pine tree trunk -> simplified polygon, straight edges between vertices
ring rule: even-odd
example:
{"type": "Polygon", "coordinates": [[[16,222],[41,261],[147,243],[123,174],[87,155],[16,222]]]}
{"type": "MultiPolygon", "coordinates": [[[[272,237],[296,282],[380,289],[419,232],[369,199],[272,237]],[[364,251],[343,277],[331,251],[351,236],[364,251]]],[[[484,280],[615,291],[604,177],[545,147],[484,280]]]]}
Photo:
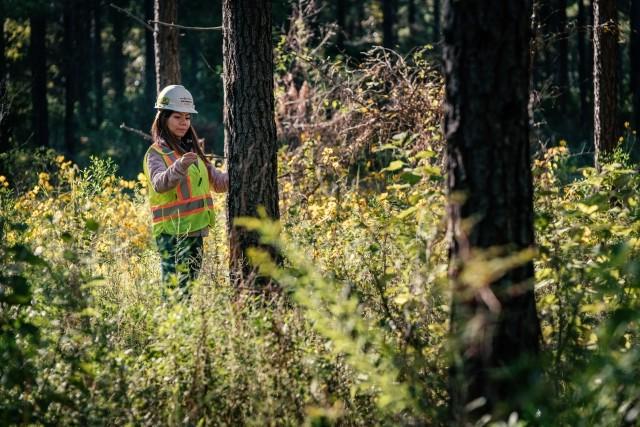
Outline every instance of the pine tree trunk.
{"type": "MultiPolygon", "coordinates": [[[[4,2],[0,2],[0,86],[1,88],[6,77],[6,67],[5,44],[4,25],[6,17],[6,7],[4,2]]],[[[5,98],[0,98],[1,99],[5,98]]]]}
{"type": "Polygon", "coordinates": [[[552,7],[550,27],[549,29],[554,40],[552,52],[552,57],[554,58],[553,71],[554,83],[558,90],[557,109],[561,112],[566,112],[569,100],[568,67],[568,43],[569,33],[568,35],[566,8],[567,7],[566,0],[555,0],[552,7]]]}
{"type": "Polygon", "coordinates": [[[7,15],[6,5],[0,1],[0,83],[0,153],[5,152],[9,149],[9,128],[8,123],[9,107],[7,104],[7,88],[8,80],[6,59],[4,25],[7,15]]]}
{"type": "Polygon", "coordinates": [[[44,15],[37,14],[30,17],[30,54],[32,85],[31,89],[32,103],[32,128],[34,132],[34,144],[37,146],[49,146],[48,119],[47,88],[46,41],[46,20],[44,15]]]}
{"type": "Polygon", "coordinates": [[[353,18],[352,22],[350,26],[350,33],[352,37],[357,38],[361,37],[363,32],[362,23],[365,15],[363,2],[357,2],[352,7],[354,11],[353,18]]]}
{"type": "Polygon", "coordinates": [[[103,121],[104,117],[103,98],[104,98],[103,81],[104,56],[101,37],[102,29],[102,13],[101,0],[94,0],[93,9],[93,25],[92,52],[94,65],[93,76],[93,84],[95,103],[94,111],[95,115],[95,124],[98,129],[103,121]]]}
{"type": "Polygon", "coordinates": [[[386,48],[393,49],[395,42],[395,35],[394,31],[395,21],[395,0],[382,0],[383,12],[383,46],[386,48]]]}
{"type": "MultiPolygon", "coordinates": [[[[144,77],[144,91],[145,105],[150,109],[154,104],[157,93],[157,88],[155,76],[154,38],[154,35],[151,31],[145,30],[145,54],[144,77]]],[[[145,19],[147,22],[154,19],[154,0],[144,0],[144,7],[145,19]]]]}
{"type": "Polygon", "coordinates": [[[588,38],[587,19],[587,11],[584,5],[584,0],[577,0],[578,5],[577,24],[578,66],[579,93],[580,103],[580,120],[583,125],[590,123],[590,109],[589,102],[590,74],[587,45],[588,38]]]}
{"type": "Polygon", "coordinates": [[[451,378],[451,408],[457,425],[465,425],[487,412],[506,417],[512,411],[520,411],[519,400],[530,390],[539,346],[540,331],[533,290],[534,271],[532,262],[526,260],[494,281],[482,282],[479,274],[465,278],[461,273],[469,261],[491,248],[501,248],[505,255],[518,254],[534,245],[533,216],[533,191],[530,159],[528,118],[531,2],[527,0],[506,0],[498,2],[464,2],[448,0],[444,3],[445,128],[447,144],[450,252],[450,277],[453,288],[451,330],[457,348],[451,378]],[[486,398],[486,404],[471,413],[465,413],[465,405],[479,398],[486,398]],[[499,378],[495,375],[500,369],[504,375],[499,378]]]}
{"type": "MultiPolygon", "coordinates": [[[[156,23],[154,27],[155,68],[156,76],[156,88],[157,92],[168,85],[181,83],[179,48],[179,32],[177,29],[158,24],[156,23]]],[[[155,0],[154,11],[155,21],[172,24],[177,24],[177,0],[155,0]]]]}
{"type": "Polygon", "coordinates": [[[271,0],[223,0],[224,110],[225,142],[230,185],[227,203],[228,231],[230,250],[230,273],[232,282],[240,287],[249,286],[261,287],[265,283],[259,279],[252,284],[252,268],[247,262],[247,249],[258,245],[258,236],[234,225],[234,219],[241,217],[257,217],[259,206],[264,207],[267,217],[279,219],[277,172],[277,147],[274,114],[272,41],[271,36],[271,0]]]}
{"type": "Polygon", "coordinates": [[[338,28],[337,30],[338,32],[336,42],[336,46],[339,52],[344,50],[345,34],[347,30],[346,21],[347,9],[346,0],[336,0],[336,20],[338,28]]]}
{"type": "Polygon", "coordinates": [[[415,24],[416,20],[415,17],[416,13],[416,9],[415,0],[408,0],[407,3],[407,22],[409,30],[411,36],[413,36],[415,32],[415,24]]]}
{"type": "Polygon", "coordinates": [[[75,29],[75,18],[74,14],[75,2],[71,0],[65,0],[63,8],[63,47],[66,54],[62,57],[63,65],[63,72],[65,80],[65,102],[64,125],[64,137],[65,151],[68,157],[72,158],[76,155],[75,116],[76,90],[77,51],[74,41],[75,29]]]}
{"type": "Polygon", "coordinates": [[[630,66],[630,89],[632,94],[633,108],[633,127],[636,131],[640,130],[640,0],[631,0],[630,19],[630,27],[631,31],[629,48],[630,66]]]}
{"type": "Polygon", "coordinates": [[[81,77],[77,79],[77,89],[78,109],[80,121],[85,123],[90,120],[89,101],[89,93],[92,79],[88,78],[91,74],[91,57],[90,53],[91,31],[90,25],[91,21],[91,14],[90,3],[85,0],[77,3],[75,12],[76,16],[75,35],[77,54],[79,59],[77,62],[77,75],[81,77]]]}
{"type": "Polygon", "coordinates": [[[440,0],[433,0],[433,33],[432,37],[433,39],[433,43],[439,43],[442,37],[441,30],[441,4],[440,0]]]}
{"type": "Polygon", "coordinates": [[[595,163],[598,168],[604,156],[613,152],[617,144],[616,131],[617,99],[617,87],[616,64],[618,32],[616,0],[593,0],[594,16],[594,127],[595,163]]]}
{"type": "Polygon", "coordinates": [[[117,108],[122,105],[124,96],[125,86],[125,59],[123,53],[125,22],[126,17],[122,13],[115,9],[111,8],[111,17],[113,40],[110,47],[111,65],[111,73],[112,87],[114,92],[115,102],[117,108]]]}

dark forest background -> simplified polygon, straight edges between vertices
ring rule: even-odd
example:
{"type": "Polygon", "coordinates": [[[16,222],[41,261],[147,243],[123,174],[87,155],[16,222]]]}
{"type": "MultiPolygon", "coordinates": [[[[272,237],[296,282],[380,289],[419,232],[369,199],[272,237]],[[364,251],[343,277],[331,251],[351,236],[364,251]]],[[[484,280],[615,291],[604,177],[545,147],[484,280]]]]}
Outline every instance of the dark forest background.
{"type": "MultiPolygon", "coordinates": [[[[120,128],[120,123],[148,132],[154,114],[155,84],[152,34],[140,22],[111,6],[115,5],[146,21],[153,19],[153,1],[77,1],[3,1],[0,5],[0,20],[3,24],[0,68],[2,99],[0,114],[0,149],[4,152],[16,147],[51,147],[83,165],[91,154],[113,156],[125,177],[135,176],[140,170],[139,161],[148,144],[141,138],[120,128]]],[[[562,138],[589,163],[593,150],[593,59],[592,36],[593,14],[591,0],[535,1],[532,27],[534,31],[531,108],[533,139],[546,146],[553,146],[562,138]]],[[[441,0],[318,1],[310,25],[325,28],[312,34],[331,34],[323,46],[330,59],[357,62],[373,45],[382,45],[404,54],[427,44],[432,45],[431,58],[438,65],[441,61],[441,0]]],[[[222,32],[218,30],[203,31],[181,30],[180,35],[180,61],[182,82],[193,94],[199,114],[194,123],[210,150],[221,155],[223,150],[222,32]]],[[[616,54],[618,91],[617,129],[620,135],[638,128],[640,103],[640,57],[637,53],[640,18],[638,1],[617,1],[619,35],[616,54]]],[[[197,27],[212,27],[221,25],[221,1],[197,2],[178,1],[178,24],[197,27]]],[[[274,46],[290,25],[291,1],[273,1],[274,46]]],[[[323,40],[315,40],[308,45],[319,45],[323,40]]]]}

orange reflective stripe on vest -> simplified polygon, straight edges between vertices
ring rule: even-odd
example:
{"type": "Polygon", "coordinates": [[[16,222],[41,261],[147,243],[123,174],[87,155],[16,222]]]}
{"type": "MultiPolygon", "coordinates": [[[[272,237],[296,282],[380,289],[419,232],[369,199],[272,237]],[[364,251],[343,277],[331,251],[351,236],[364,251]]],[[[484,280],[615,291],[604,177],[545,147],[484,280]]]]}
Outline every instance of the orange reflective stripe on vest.
{"type": "MultiPolygon", "coordinates": [[[[187,172],[186,180],[181,181],[177,188],[178,198],[184,200],[191,199],[191,191],[190,193],[191,184],[189,176],[187,172]]],[[[156,143],[152,146],[160,153],[161,153],[167,167],[174,163],[178,158],[174,151],[166,150],[158,144],[156,143]]]]}
{"type": "Polygon", "coordinates": [[[153,207],[152,210],[153,221],[154,223],[171,219],[178,218],[197,213],[207,208],[213,208],[213,201],[210,195],[204,195],[185,200],[180,200],[162,205],[153,207]]]}

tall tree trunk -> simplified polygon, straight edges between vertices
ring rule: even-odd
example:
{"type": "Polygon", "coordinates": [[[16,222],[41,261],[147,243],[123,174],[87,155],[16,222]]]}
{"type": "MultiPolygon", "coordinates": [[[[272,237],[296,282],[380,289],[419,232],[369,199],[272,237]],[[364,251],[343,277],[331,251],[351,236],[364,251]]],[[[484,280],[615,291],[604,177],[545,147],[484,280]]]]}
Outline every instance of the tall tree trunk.
{"type": "MultiPolygon", "coordinates": [[[[145,54],[144,77],[144,94],[145,104],[150,108],[154,105],[154,101],[157,93],[157,87],[155,77],[154,37],[152,32],[147,30],[145,33],[145,54]]],[[[154,19],[154,0],[144,0],[144,7],[145,19],[147,22],[154,19]]]]}
{"type": "MultiPolygon", "coordinates": [[[[113,40],[110,47],[111,65],[111,77],[116,106],[122,105],[125,91],[125,60],[123,51],[125,24],[125,18],[123,14],[112,7],[110,11],[111,17],[113,40]]],[[[121,1],[119,6],[122,6],[121,1]]]]}
{"type": "Polygon", "coordinates": [[[594,14],[594,127],[595,161],[596,167],[599,167],[603,157],[612,152],[617,145],[616,130],[617,102],[617,87],[616,64],[618,31],[616,1],[612,0],[593,0],[594,14]]]}
{"type": "Polygon", "coordinates": [[[362,37],[363,28],[362,30],[362,22],[364,18],[365,14],[364,7],[366,6],[361,2],[357,2],[352,6],[353,14],[353,18],[351,22],[349,34],[354,38],[362,37]]]}
{"type": "MultiPolygon", "coordinates": [[[[258,244],[257,235],[233,224],[234,220],[240,217],[258,217],[258,207],[264,207],[267,217],[279,219],[277,172],[277,148],[274,115],[272,43],[271,34],[271,0],[223,0],[224,113],[225,141],[230,186],[227,202],[228,231],[230,250],[230,280],[238,286],[250,285],[252,270],[246,260],[247,249],[258,244]]],[[[258,287],[263,284],[258,281],[258,287]]]]}
{"type": "Polygon", "coordinates": [[[336,0],[336,20],[338,27],[337,31],[338,31],[336,43],[336,46],[339,51],[343,51],[344,49],[345,34],[347,30],[346,20],[347,10],[346,0],[336,0]]]}
{"type": "Polygon", "coordinates": [[[6,7],[4,2],[0,2],[0,86],[4,80],[6,76],[6,67],[5,44],[4,25],[6,17],[6,7]]]}
{"type": "Polygon", "coordinates": [[[89,95],[91,84],[91,65],[92,55],[90,54],[91,32],[91,3],[85,0],[77,3],[75,12],[76,16],[76,23],[74,27],[78,61],[77,62],[77,73],[81,78],[77,78],[77,88],[78,110],[81,123],[90,121],[89,100],[89,95]]]}
{"type": "Polygon", "coordinates": [[[415,20],[416,11],[416,7],[415,0],[408,0],[407,5],[407,22],[410,34],[413,36],[415,32],[415,26],[416,18],[415,20]]]}
{"type": "Polygon", "coordinates": [[[103,76],[104,56],[101,37],[102,29],[102,13],[101,0],[94,0],[93,9],[93,27],[92,50],[94,66],[93,75],[93,84],[95,103],[94,111],[95,115],[95,124],[98,129],[101,125],[104,118],[103,97],[104,99],[103,80],[103,76]]]}
{"type": "Polygon", "coordinates": [[[30,17],[30,49],[31,75],[32,85],[31,89],[32,101],[32,128],[34,132],[34,145],[39,146],[49,146],[48,121],[47,84],[46,45],[46,19],[44,15],[36,12],[36,14],[30,17]]]}
{"type": "MultiPolygon", "coordinates": [[[[626,113],[625,109],[626,105],[626,100],[630,98],[627,92],[628,87],[624,83],[624,70],[627,69],[625,62],[625,46],[621,43],[617,43],[617,51],[616,62],[617,68],[616,72],[617,82],[617,104],[616,129],[621,129],[623,126],[623,121],[621,116],[626,113]]],[[[624,19],[629,16],[630,12],[628,8],[630,5],[630,0],[616,0],[616,16],[619,23],[621,18],[624,19]]]]}
{"type": "Polygon", "coordinates": [[[630,90],[632,94],[633,108],[633,127],[636,131],[640,130],[640,0],[631,0],[630,19],[630,26],[631,30],[629,50],[630,64],[630,90]]]}
{"type": "Polygon", "coordinates": [[[584,0],[577,0],[578,5],[577,26],[578,65],[578,80],[580,104],[580,122],[584,125],[590,122],[589,92],[590,84],[590,72],[587,47],[587,43],[589,36],[587,25],[587,11],[584,5],[584,0]]]}
{"type": "Polygon", "coordinates": [[[65,0],[63,4],[63,47],[66,54],[62,57],[63,65],[63,72],[65,79],[65,103],[64,126],[64,138],[65,150],[68,157],[72,158],[76,155],[75,116],[76,88],[77,53],[74,38],[75,33],[74,29],[75,23],[74,18],[75,0],[65,0]]]}
{"type": "Polygon", "coordinates": [[[524,396],[530,389],[539,347],[540,330],[533,290],[534,271],[532,262],[524,259],[499,278],[483,280],[480,275],[461,276],[469,261],[477,260],[490,248],[499,248],[507,256],[516,256],[534,245],[533,218],[533,190],[530,160],[528,116],[531,0],[508,0],[493,2],[465,2],[446,0],[444,10],[445,132],[447,142],[450,252],[450,277],[453,288],[451,328],[456,350],[451,380],[451,407],[460,426],[487,412],[504,418],[512,411],[520,411],[524,396]],[[467,404],[479,398],[485,398],[487,404],[470,413],[465,413],[467,404]]]}
{"type": "Polygon", "coordinates": [[[395,0],[382,0],[383,12],[383,46],[386,48],[393,49],[395,42],[395,36],[394,29],[396,16],[395,0]]]}
{"type": "Polygon", "coordinates": [[[441,0],[433,0],[433,33],[432,37],[434,43],[439,43],[442,37],[441,30],[441,0]]]}
{"type": "MultiPolygon", "coordinates": [[[[179,32],[177,29],[158,24],[156,23],[154,27],[155,66],[156,76],[156,90],[158,92],[167,85],[176,84],[180,84],[181,80],[179,53],[179,32]]],[[[177,0],[155,0],[154,9],[154,21],[177,24],[177,0]]]]}
{"type": "Polygon", "coordinates": [[[7,151],[9,142],[7,124],[8,108],[6,96],[7,96],[7,73],[5,49],[5,44],[4,25],[6,18],[6,11],[4,2],[0,2],[0,153],[7,151]]]}
{"type": "Polygon", "coordinates": [[[552,2],[549,30],[554,41],[552,47],[552,56],[555,60],[552,67],[553,71],[554,83],[558,91],[558,110],[561,112],[566,112],[569,100],[568,67],[568,36],[566,8],[567,7],[566,0],[556,0],[552,2]]]}

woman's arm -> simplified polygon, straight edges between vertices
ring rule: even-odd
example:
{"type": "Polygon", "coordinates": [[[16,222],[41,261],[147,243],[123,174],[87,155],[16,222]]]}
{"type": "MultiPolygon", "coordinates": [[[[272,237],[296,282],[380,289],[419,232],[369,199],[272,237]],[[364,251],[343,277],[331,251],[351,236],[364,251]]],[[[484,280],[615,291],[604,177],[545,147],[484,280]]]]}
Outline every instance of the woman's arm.
{"type": "Polygon", "coordinates": [[[148,154],[146,159],[152,186],[155,191],[159,193],[164,193],[176,187],[187,175],[188,165],[183,165],[182,158],[180,158],[167,168],[162,157],[162,156],[154,150],[149,150],[148,154]]]}
{"type": "Polygon", "coordinates": [[[228,191],[229,184],[228,173],[218,171],[213,164],[209,163],[207,166],[209,176],[209,180],[210,184],[214,191],[220,193],[228,191]]]}

